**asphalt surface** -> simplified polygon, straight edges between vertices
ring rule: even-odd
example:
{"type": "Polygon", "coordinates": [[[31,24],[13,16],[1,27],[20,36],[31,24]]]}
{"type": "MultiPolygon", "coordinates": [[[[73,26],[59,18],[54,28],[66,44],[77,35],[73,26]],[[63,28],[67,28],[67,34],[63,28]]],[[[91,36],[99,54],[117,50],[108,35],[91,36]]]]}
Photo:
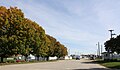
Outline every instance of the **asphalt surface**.
{"type": "Polygon", "coordinates": [[[0,70],[111,70],[107,68],[105,68],[105,67],[98,64],[94,63],[90,60],[84,59],[80,59],[82,60],[63,60],[51,62],[44,62],[38,63],[24,64],[20,64],[8,65],[0,66],[0,70]]]}

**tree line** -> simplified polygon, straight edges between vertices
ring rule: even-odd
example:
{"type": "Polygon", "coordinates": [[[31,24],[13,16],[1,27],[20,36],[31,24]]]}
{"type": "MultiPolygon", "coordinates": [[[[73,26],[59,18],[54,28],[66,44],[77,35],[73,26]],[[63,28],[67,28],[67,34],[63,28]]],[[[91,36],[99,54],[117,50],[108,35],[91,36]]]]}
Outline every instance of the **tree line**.
{"type": "Polygon", "coordinates": [[[27,18],[25,18],[24,14],[21,10],[21,9],[16,8],[18,7],[13,7],[7,8],[3,6],[0,6],[0,57],[2,58],[6,58],[11,56],[20,54],[25,56],[26,57],[30,54],[32,54],[36,56],[37,57],[41,57],[39,56],[44,57],[55,56],[60,57],[64,56],[68,54],[67,49],[67,48],[53,37],[49,35],[46,34],[44,29],[39,25],[35,22],[27,18]]]}
{"type": "Polygon", "coordinates": [[[104,43],[106,51],[110,52],[108,53],[112,53],[117,52],[115,53],[120,54],[120,36],[119,34],[116,38],[112,38],[104,43]]]}

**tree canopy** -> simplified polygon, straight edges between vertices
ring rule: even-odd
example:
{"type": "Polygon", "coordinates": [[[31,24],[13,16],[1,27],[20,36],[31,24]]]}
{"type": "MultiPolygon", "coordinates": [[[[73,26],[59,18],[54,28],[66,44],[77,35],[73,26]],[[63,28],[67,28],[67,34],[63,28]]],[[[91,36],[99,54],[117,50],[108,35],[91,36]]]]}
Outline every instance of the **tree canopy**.
{"type": "Polygon", "coordinates": [[[27,55],[32,54],[38,56],[44,56],[42,57],[49,56],[63,56],[67,55],[67,48],[59,42],[53,37],[51,36],[46,34],[44,29],[41,26],[29,19],[24,17],[24,13],[19,9],[16,7],[11,7],[7,9],[6,7],[2,6],[0,6],[0,57],[9,57],[13,55],[22,54],[20,55],[29,56],[27,55]]]}
{"type": "Polygon", "coordinates": [[[112,38],[104,43],[105,45],[106,52],[107,51],[111,53],[114,53],[115,52],[119,54],[120,52],[120,35],[115,38],[112,38]]]}

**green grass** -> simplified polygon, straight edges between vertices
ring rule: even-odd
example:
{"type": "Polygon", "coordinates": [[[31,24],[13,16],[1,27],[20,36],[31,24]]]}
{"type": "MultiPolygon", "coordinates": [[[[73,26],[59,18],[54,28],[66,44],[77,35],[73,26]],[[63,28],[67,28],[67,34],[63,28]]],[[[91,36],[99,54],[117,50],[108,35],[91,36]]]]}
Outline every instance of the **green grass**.
{"type": "Polygon", "coordinates": [[[102,65],[109,68],[113,68],[120,69],[120,62],[107,62],[102,64],[100,65],[102,65]]]}
{"type": "Polygon", "coordinates": [[[120,69],[120,61],[109,61],[98,60],[93,62],[96,62],[108,68],[115,69],[120,69]]]}

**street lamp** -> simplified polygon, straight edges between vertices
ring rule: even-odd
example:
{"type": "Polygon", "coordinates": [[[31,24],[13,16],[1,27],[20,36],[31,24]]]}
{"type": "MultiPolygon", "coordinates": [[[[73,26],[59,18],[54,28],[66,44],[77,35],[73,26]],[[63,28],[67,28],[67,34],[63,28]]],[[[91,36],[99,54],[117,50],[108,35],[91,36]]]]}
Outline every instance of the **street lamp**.
{"type": "Polygon", "coordinates": [[[114,30],[109,30],[111,35],[111,39],[113,35],[117,35],[112,33],[114,30]]]}
{"type": "MultiPolygon", "coordinates": [[[[116,35],[116,34],[111,33],[115,30],[109,30],[110,32],[111,38],[110,39],[114,38],[111,36],[116,35]]],[[[110,49],[107,50],[109,59],[110,59],[110,49]]]]}

